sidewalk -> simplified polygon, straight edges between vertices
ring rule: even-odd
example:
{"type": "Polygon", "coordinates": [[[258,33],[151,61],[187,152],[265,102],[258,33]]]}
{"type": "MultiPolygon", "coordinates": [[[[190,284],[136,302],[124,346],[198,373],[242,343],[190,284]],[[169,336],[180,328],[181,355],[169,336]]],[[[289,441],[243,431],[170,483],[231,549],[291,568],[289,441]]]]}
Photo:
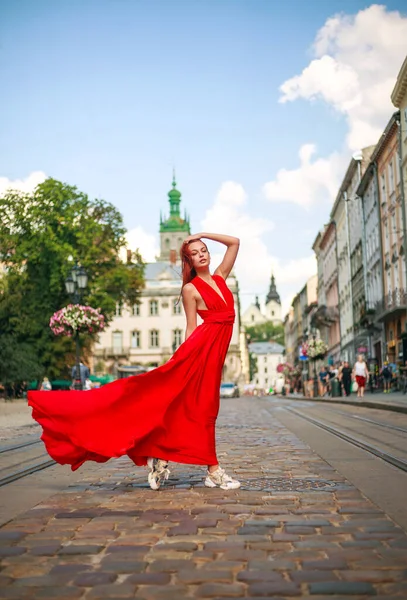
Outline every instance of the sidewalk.
{"type": "Polygon", "coordinates": [[[392,392],[388,394],[380,393],[382,392],[370,393],[368,390],[365,394],[363,399],[357,397],[356,393],[352,393],[351,397],[340,396],[342,397],[334,397],[326,396],[322,397],[308,398],[300,394],[289,394],[285,396],[279,394],[279,397],[284,398],[288,398],[291,400],[298,400],[316,402],[339,403],[378,409],[387,410],[404,413],[407,413],[407,394],[403,394],[402,392],[392,392]]]}
{"type": "Polygon", "coordinates": [[[181,600],[185,598],[271,598],[278,600],[295,597],[323,600],[329,598],[361,600],[374,595],[378,598],[407,598],[407,534],[278,421],[278,412],[264,399],[243,398],[223,401],[218,430],[219,458],[226,468],[242,480],[242,489],[233,491],[203,488],[204,468],[173,464],[169,484],[156,493],[146,486],[145,472],[124,458],[102,465],[86,479],[78,473],[78,482],[0,528],[0,599],[40,599],[44,598],[97,600],[128,598],[181,600]]]}

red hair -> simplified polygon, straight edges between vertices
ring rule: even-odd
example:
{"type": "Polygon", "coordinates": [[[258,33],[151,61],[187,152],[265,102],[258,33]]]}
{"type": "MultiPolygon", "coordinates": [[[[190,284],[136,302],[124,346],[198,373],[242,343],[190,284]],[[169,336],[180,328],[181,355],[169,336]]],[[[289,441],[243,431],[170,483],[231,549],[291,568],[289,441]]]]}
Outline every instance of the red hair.
{"type": "Polygon", "coordinates": [[[181,247],[180,253],[182,264],[182,284],[181,293],[183,287],[193,279],[197,274],[195,269],[193,266],[192,259],[189,247],[189,244],[193,242],[201,242],[207,248],[206,244],[198,238],[196,240],[192,240],[188,243],[184,243],[181,247]]]}

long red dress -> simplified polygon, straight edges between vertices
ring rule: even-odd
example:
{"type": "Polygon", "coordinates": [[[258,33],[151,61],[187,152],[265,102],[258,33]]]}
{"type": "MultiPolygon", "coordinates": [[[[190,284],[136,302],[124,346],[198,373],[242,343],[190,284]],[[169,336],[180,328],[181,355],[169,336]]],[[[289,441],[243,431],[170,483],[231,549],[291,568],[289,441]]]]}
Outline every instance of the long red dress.
{"type": "Polygon", "coordinates": [[[33,409],[33,417],[43,428],[42,439],[50,456],[61,464],[70,464],[73,471],[89,460],[103,462],[126,454],[138,465],[146,464],[147,457],[162,458],[181,463],[209,465],[217,464],[215,444],[215,424],[219,408],[219,396],[222,369],[232,334],[235,313],[233,296],[222,277],[215,275],[214,279],[223,297],[201,278],[196,277],[191,281],[203,298],[207,310],[197,311],[204,321],[178,349],[167,363],[147,373],[115,381],[100,388],[87,391],[34,391],[28,393],[28,403],[33,409]]]}

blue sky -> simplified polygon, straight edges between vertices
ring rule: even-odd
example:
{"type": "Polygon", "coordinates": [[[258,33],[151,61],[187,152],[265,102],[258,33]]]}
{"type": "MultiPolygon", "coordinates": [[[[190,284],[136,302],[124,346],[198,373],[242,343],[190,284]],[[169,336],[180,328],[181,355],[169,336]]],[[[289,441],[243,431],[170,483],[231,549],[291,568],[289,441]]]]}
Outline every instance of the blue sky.
{"type": "MultiPolygon", "coordinates": [[[[285,303],[305,282],[312,269],[310,244],[328,216],[331,201],[326,180],[316,186],[316,201],[305,206],[300,191],[285,191],[277,176],[281,170],[295,171],[300,167],[299,150],[304,144],[316,145],[315,155],[330,161],[337,152],[341,156],[332,177],[340,178],[340,170],[352,154],[346,138],[356,117],[333,101],[318,82],[310,99],[306,83],[282,104],[280,86],[299,74],[317,57],[312,45],[329,17],[343,13],[337,29],[337,47],[325,51],[338,62],[349,60],[340,32],[346,29],[359,40],[359,30],[367,31],[367,23],[348,22],[371,5],[356,1],[275,2],[271,0],[47,0],[1,0],[0,5],[0,54],[3,92],[0,97],[0,178],[23,181],[35,170],[73,184],[90,195],[102,197],[116,205],[123,214],[126,226],[152,243],[157,233],[160,210],[167,211],[167,194],[174,164],[180,190],[194,230],[201,230],[204,225],[222,225],[215,208],[223,203],[226,227],[233,234],[233,223],[227,215],[227,206],[238,209],[237,230],[246,224],[259,244],[243,243],[237,270],[246,305],[254,293],[265,294],[272,267],[285,303]],[[263,185],[275,181],[273,197],[268,197],[263,185]],[[254,276],[248,273],[254,260],[262,264],[254,276]],[[225,188],[225,182],[234,182],[234,187],[225,188]]],[[[380,73],[388,70],[396,76],[403,59],[403,35],[399,41],[374,42],[377,53],[385,57],[380,73]]],[[[381,24],[384,14],[390,28],[405,27],[404,1],[389,1],[381,14],[369,13],[381,24]]],[[[380,113],[377,120],[385,125],[387,117],[380,113]]],[[[358,63],[349,65],[358,74],[358,63]]]]}

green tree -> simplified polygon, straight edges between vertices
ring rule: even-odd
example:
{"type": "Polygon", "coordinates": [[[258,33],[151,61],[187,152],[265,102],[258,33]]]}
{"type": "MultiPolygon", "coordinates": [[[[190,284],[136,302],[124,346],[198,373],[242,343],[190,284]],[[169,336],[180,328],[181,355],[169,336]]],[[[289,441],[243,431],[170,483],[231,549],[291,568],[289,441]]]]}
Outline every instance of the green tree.
{"type": "Polygon", "coordinates": [[[274,325],[272,321],[267,321],[267,322],[257,325],[246,327],[246,333],[249,337],[251,342],[274,341],[284,346],[285,341],[284,326],[282,325],[274,325]]]}
{"type": "MultiPolygon", "coordinates": [[[[120,252],[125,246],[125,230],[121,214],[113,205],[103,200],[92,200],[76,188],[48,178],[30,194],[9,190],[0,199],[0,261],[7,267],[0,286],[0,357],[10,349],[10,360],[0,361],[0,382],[25,381],[34,375],[54,377],[67,374],[67,364],[73,364],[74,351],[72,339],[55,337],[49,329],[49,319],[55,311],[69,303],[64,282],[75,260],[85,267],[89,277],[88,288],[84,292],[83,302],[102,310],[108,323],[113,316],[117,302],[137,303],[144,280],[144,264],[139,253],[133,253],[125,263],[120,258],[120,252]]],[[[85,352],[90,342],[89,336],[84,336],[85,352]]]]}

